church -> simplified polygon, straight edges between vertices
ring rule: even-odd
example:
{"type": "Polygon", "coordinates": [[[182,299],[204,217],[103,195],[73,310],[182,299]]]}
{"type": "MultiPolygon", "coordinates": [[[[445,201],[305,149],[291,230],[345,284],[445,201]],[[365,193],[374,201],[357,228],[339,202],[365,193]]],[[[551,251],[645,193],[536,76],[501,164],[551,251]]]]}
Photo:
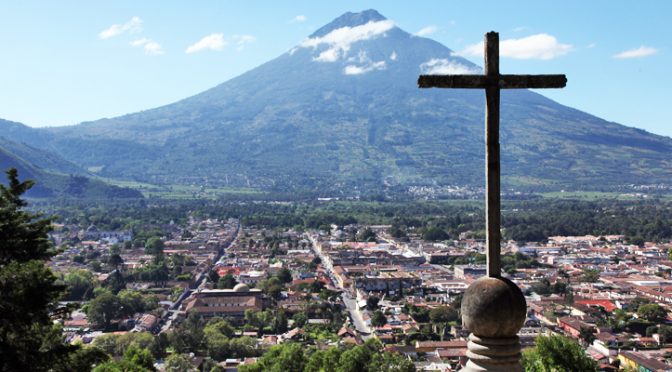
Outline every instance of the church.
{"type": "Polygon", "coordinates": [[[185,309],[187,314],[194,313],[205,318],[219,317],[226,318],[233,323],[241,323],[244,319],[244,315],[246,310],[262,311],[265,307],[263,296],[260,289],[251,289],[245,284],[238,284],[232,289],[210,289],[195,291],[188,300],[185,309]]]}

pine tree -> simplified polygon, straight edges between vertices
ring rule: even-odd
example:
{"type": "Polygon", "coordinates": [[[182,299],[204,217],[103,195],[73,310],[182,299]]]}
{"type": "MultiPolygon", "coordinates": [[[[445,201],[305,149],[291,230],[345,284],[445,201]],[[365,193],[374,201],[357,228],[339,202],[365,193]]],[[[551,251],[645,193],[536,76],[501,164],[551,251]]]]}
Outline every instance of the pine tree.
{"type": "Polygon", "coordinates": [[[71,361],[73,353],[78,348],[65,343],[60,327],[54,326],[52,319],[62,310],[57,307],[57,301],[63,295],[65,287],[55,284],[56,278],[44,262],[54,254],[47,235],[51,228],[52,218],[45,218],[41,215],[25,211],[26,202],[20,197],[34,185],[32,181],[19,182],[16,169],[11,169],[6,172],[8,177],[8,185],[0,185],[0,294],[0,355],[0,371],[26,371],[73,370],[66,367],[71,361]]]}

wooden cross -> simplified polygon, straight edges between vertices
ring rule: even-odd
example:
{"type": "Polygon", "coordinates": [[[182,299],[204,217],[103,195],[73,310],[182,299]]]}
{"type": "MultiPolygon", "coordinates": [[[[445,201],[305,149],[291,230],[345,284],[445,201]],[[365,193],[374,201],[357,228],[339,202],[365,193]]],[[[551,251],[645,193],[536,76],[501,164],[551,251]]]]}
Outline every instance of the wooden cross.
{"type": "Polygon", "coordinates": [[[485,35],[485,75],[421,75],[417,81],[420,88],[449,88],[486,89],[485,131],[486,173],[486,183],[487,273],[488,277],[501,277],[501,261],[500,252],[501,236],[500,227],[501,223],[500,188],[500,153],[499,138],[500,104],[500,89],[557,88],[565,87],[567,80],[565,75],[499,75],[499,35],[495,32],[490,32],[485,35]]]}

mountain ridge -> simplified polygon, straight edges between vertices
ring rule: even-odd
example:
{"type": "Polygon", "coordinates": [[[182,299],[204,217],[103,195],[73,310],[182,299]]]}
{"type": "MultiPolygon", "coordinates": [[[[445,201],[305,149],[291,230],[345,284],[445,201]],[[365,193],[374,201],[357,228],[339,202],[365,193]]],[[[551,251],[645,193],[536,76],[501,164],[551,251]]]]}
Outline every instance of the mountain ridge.
{"type": "MultiPolygon", "coordinates": [[[[483,185],[483,93],[469,90],[419,90],[415,83],[420,73],[460,73],[480,71],[480,67],[458,56],[437,41],[404,32],[373,9],[359,13],[346,13],[313,33],[293,49],[257,67],[201,93],[158,108],[68,127],[40,129],[30,134],[12,126],[18,140],[56,152],[81,167],[100,169],[100,175],[160,184],[180,183],[256,187],[262,189],[304,191],[318,189],[327,194],[365,193],[382,187],[402,189],[415,185],[483,185]]],[[[596,188],[633,183],[648,184],[672,180],[672,139],[604,120],[553,101],[532,91],[502,91],[502,177],[506,187],[527,189],[596,188]]]]}

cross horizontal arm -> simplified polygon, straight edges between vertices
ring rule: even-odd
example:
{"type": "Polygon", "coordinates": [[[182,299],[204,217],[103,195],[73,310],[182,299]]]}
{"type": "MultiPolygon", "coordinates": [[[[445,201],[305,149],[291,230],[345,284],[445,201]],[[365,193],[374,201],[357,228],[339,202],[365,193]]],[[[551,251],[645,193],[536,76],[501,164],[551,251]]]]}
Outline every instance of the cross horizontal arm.
{"type": "Polygon", "coordinates": [[[566,86],[567,79],[565,75],[501,75],[493,77],[485,75],[421,75],[418,80],[418,86],[421,88],[459,88],[470,89],[485,88],[491,86],[496,86],[502,89],[517,89],[540,88],[562,88],[566,86]]]}

